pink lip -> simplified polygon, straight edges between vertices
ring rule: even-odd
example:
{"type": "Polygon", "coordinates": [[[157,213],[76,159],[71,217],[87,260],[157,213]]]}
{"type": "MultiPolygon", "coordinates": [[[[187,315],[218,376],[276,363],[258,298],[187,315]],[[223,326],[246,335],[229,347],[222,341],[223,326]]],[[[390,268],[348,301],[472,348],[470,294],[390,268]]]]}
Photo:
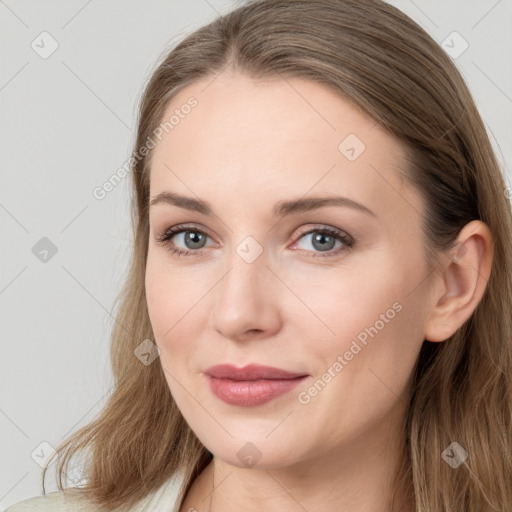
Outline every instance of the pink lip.
{"type": "Polygon", "coordinates": [[[232,365],[225,364],[211,367],[204,371],[208,379],[211,391],[219,398],[230,405],[247,406],[254,406],[264,404],[296,387],[308,374],[296,373],[276,368],[251,364],[242,368],[238,368],[232,365]]]}

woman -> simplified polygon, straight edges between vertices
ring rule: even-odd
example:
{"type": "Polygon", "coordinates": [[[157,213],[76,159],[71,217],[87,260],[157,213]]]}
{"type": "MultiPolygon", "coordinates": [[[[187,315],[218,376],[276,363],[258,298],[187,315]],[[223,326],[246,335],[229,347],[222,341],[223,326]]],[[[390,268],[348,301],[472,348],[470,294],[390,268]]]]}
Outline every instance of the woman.
{"type": "Polygon", "coordinates": [[[20,503],[9,510],[138,510],[213,511],[247,510],[428,511],[506,511],[512,507],[511,385],[508,376],[512,368],[512,218],[504,181],[480,116],[463,79],[448,56],[416,23],[392,6],[378,0],[266,0],[248,3],[193,33],[173,49],[151,77],[142,100],[133,163],[134,252],[112,339],[112,363],[117,385],[100,416],[59,446],[59,492],[20,503]],[[73,456],[83,454],[86,484],[66,491],[61,484],[73,456]]]}

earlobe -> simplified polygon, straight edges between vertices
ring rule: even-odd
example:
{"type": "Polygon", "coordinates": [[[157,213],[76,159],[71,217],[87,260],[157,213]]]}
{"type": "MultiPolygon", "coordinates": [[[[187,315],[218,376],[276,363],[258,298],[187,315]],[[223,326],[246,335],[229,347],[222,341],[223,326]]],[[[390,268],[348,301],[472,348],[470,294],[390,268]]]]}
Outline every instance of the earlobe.
{"type": "Polygon", "coordinates": [[[457,245],[448,256],[449,260],[443,272],[437,277],[438,281],[436,293],[432,295],[432,309],[425,327],[425,339],[434,342],[445,341],[457,331],[471,316],[481,299],[485,291],[491,270],[494,251],[492,236],[488,227],[483,221],[475,220],[467,224],[460,232],[457,245]]]}

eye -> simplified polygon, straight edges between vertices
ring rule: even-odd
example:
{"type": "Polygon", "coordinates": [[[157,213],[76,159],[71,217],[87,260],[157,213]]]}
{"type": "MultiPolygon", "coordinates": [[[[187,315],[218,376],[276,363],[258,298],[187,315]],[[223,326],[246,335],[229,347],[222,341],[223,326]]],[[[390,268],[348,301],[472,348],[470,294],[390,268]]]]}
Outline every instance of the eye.
{"type": "Polygon", "coordinates": [[[353,246],[355,241],[350,235],[340,230],[326,226],[320,226],[309,230],[301,235],[297,243],[307,239],[306,248],[302,247],[301,249],[318,254],[312,254],[312,257],[326,257],[335,256],[353,246]],[[333,251],[337,242],[339,242],[338,250],[333,251]],[[325,254],[319,254],[317,253],[327,253],[325,254]],[[340,250],[340,245],[342,246],[340,250]]]}
{"type": "MultiPolygon", "coordinates": [[[[335,256],[353,246],[355,241],[350,235],[338,229],[321,225],[302,233],[296,244],[309,238],[308,245],[313,248],[303,247],[300,249],[312,254],[311,257],[324,257],[335,256]],[[339,243],[337,250],[333,251],[337,242],[339,243]]],[[[208,234],[198,228],[194,225],[179,225],[168,228],[164,233],[156,237],[157,242],[166,247],[174,255],[196,256],[200,255],[205,247],[206,240],[209,238],[208,234]],[[180,244],[185,247],[175,246],[180,244]]]]}
{"type": "Polygon", "coordinates": [[[209,236],[203,231],[194,226],[178,225],[169,228],[163,233],[156,238],[157,242],[164,246],[168,246],[168,250],[173,254],[178,256],[185,255],[197,255],[201,254],[204,247],[204,243],[209,236]],[[186,247],[184,249],[174,246],[175,242],[173,240],[173,245],[170,244],[171,239],[175,239],[186,247]]]}

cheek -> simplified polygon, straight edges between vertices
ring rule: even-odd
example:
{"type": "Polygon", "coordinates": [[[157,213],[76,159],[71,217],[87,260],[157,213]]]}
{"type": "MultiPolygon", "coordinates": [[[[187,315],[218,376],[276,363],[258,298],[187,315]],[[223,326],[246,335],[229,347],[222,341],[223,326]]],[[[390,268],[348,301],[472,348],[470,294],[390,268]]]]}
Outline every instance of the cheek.
{"type": "Polygon", "coordinates": [[[344,266],[340,269],[312,268],[307,272],[299,272],[295,269],[288,270],[289,274],[282,277],[284,281],[293,283],[293,294],[287,293],[289,321],[291,325],[299,324],[313,336],[320,337],[324,340],[321,346],[323,351],[338,351],[349,345],[351,340],[357,336],[364,342],[366,330],[379,321],[379,326],[384,325],[379,315],[384,315],[386,320],[393,321],[395,317],[399,316],[397,312],[403,299],[400,281],[387,278],[390,274],[372,262],[362,262],[362,265],[348,267],[344,266]]]}
{"type": "MultiPolygon", "coordinates": [[[[177,286],[175,280],[170,278],[169,273],[164,271],[160,265],[156,265],[154,259],[148,258],[148,262],[145,279],[145,289],[148,312],[156,344],[160,351],[160,362],[165,372],[167,380],[169,381],[169,377],[173,372],[171,364],[175,359],[169,357],[169,351],[179,357],[179,350],[180,344],[176,342],[172,344],[172,340],[177,340],[176,332],[179,325],[179,318],[184,315],[182,311],[184,304],[180,297],[180,290],[177,286]]],[[[173,382],[169,382],[170,387],[173,382]]]]}
{"type": "Polygon", "coordinates": [[[156,344],[160,350],[160,361],[173,394],[179,392],[179,385],[170,377],[174,375],[179,382],[185,382],[191,378],[190,371],[194,370],[193,359],[200,351],[199,341],[207,320],[204,306],[208,292],[214,284],[212,277],[205,276],[205,271],[200,275],[192,266],[180,268],[170,262],[165,255],[148,255],[148,261],[146,269],[145,286],[148,312],[156,344]]]}
{"type": "Polygon", "coordinates": [[[406,404],[409,381],[423,339],[412,328],[415,315],[414,307],[407,303],[396,301],[388,308],[388,296],[384,293],[372,305],[356,316],[338,314],[337,318],[333,317],[333,327],[338,336],[331,336],[328,343],[320,343],[311,355],[316,373],[307,385],[298,390],[297,401],[303,414],[304,430],[313,433],[312,437],[329,439],[334,442],[346,436],[355,438],[375,425],[382,424],[392,409],[406,404]]]}
{"type": "Polygon", "coordinates": [[[294,293],[307,304],[309,312],[302,306],[302,312],[295,308],[291,309],[289,321],[304,339],[310,340],[309,353],[317,377],[334,382],[328,385],[332,390],[342,391],[348,385],[357,396],[366,395],[365,402],[382,394],[373,392],[379,387],[386,394],[386,385],[398,391],[404,386],[412,370],[423,340],[421,329],[422,323],[420,298],[423,291],[419,289],[411,295],[411,283],[416,272],[403,266],[398,273],[396,260],[382,258],[378,261],[360,268],[344,269],[342,274],[314,271],[301,275],[294,273],[294,293]],[[337,376],[343,374],[343,378],[332,378],[333,373],[337,376]],[[330,369],[331,375],[324,375],[330,369]]]}
{"type": "Polygon", "coordinates": [[[201,280],[185,269],[180,269],[176,266],[169,263],[164,256],[149,254],[147,263],[145,279],[145,288],[148,312],[156,339],[162,342],[168,339],[176,337],[175,332],[183,329],[183,325],[190,327],[190,320],[199,310],[198,305],[207,288],[207,283],[201,284],[201,280]]]}

